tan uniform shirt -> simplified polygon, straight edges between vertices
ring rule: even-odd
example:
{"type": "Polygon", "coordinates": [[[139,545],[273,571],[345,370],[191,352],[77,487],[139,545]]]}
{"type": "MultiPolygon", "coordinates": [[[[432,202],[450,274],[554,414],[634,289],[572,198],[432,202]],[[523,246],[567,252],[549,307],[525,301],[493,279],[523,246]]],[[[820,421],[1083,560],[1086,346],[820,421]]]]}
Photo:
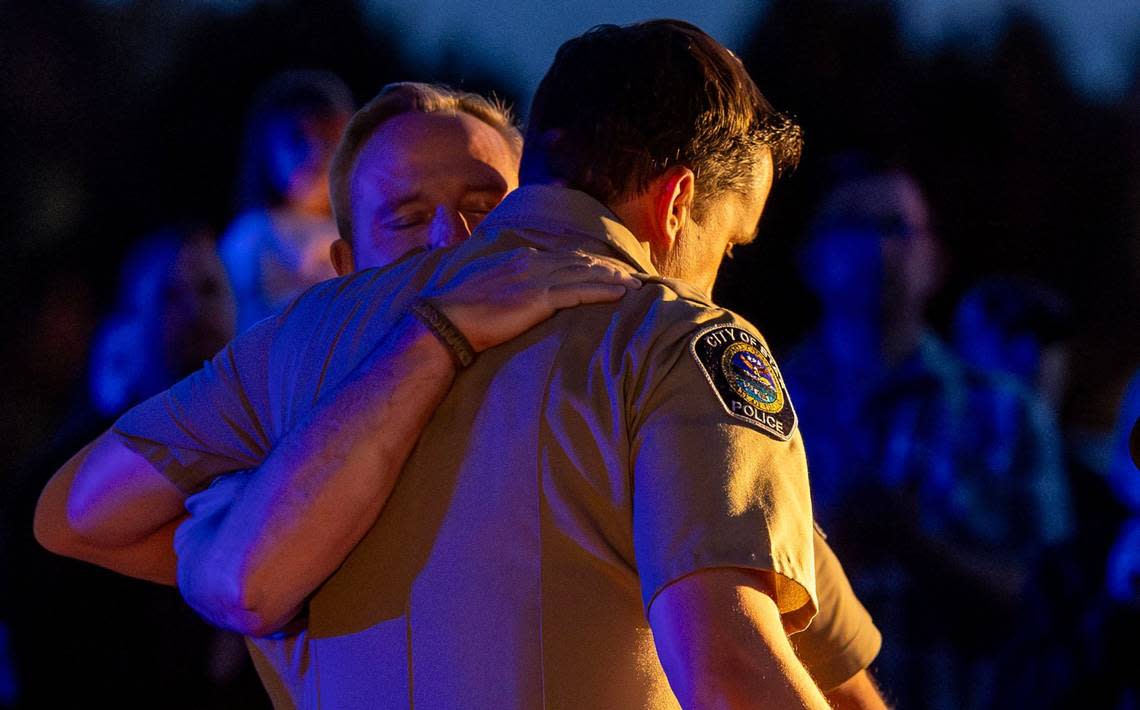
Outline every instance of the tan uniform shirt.
{"type": "Polygon", "coordinates": [[[651,277],[646,285],[617,302],[569,309],[510,342],[486,352],[461,374],[423,433],[379,519],[337,572],[312,596],[306,633],[290,639],[258,642],[262,670],[278,676],[269,683],[304,707],[380,707],[595,708],[676,707],[645,620],[648,606],[664,586],[698,570],[726,566],[775,571],[778,607],[791,627],[804,628],[816,609],[811,512],[804,455],[792,405],[766,346],[753,327],[685,285],[657,278],[639,243],[604,206],[579,191],[529,186],[512,193],[470,240],[452,250],[416,255],[385,270],[371,270],[318,285],[275,319],[263,322],[223,350],[205,369],[125,415],[116,430],[186,492],[199,490],[218,474],[257,466],[274,443],[379,342],[426,284],[451,277],[473,258],[521,246],[577,249],[624,258],[651,277]]]}
{"type": "Polygon", "coordinates": [[[865,608],[855,594],[839,560],[822,535],[817,531],[814,541],[818,612],[807,629],[790,637],[794,650],[820,688],[825,692],[832,690],[869,666],[878,654],[882,643],[882,637],[865,608]]]}

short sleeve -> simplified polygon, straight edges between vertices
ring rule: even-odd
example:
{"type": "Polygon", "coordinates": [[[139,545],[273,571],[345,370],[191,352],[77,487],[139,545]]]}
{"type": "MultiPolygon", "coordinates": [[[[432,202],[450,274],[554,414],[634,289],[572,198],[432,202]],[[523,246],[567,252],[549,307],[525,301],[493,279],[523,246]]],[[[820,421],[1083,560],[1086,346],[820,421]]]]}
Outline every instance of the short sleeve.
{"type": "Polygon", "coordinates": [[[184,493],[191,494],[203,488],[217,475],[258,466],[270,450],[267,432],[269,347],[278,318],[264,320],[225,347],[200,369],[172,387],[132,408],[113,425],[112,431],[132,450],[145,458],[184,493]]]}
{"type": "Polygon", "coordinates": [[[819,611],[807,629],[790,637],[794,650],[822,691],[827,692],[837,687],[871,664],[881,648],[882,639],[869,614],[855,595],[840,562],[821,534],[817,532],[814,537],[816,583],[819,611]]]}
{"type": "Polygon", "coordinates": [[[734,567],[776,572],[777,606],[788,628],[803,629],[816,610],[812,539],[812,516],[804,453],[787,390],[766,345],[751,329],[722,315],[724,322],[687,327],[668,343],[664,338],[647,359],[649,370],[644,376],[647,394],[636,401],[631,432],[633,467],[633,527],[635,556],[646,610],[663,587],[685,576],[707,568],[734,567]]]}

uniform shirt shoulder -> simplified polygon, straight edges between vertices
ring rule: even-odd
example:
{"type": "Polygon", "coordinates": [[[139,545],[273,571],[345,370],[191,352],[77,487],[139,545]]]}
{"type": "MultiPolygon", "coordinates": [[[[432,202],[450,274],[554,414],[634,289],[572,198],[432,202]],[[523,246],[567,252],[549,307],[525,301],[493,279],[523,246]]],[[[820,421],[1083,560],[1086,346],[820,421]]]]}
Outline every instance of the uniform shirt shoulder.
{"type": "Polygon", "coordinates": [[[729,326],[748,331],[755,338],[763,342],[759,329],[739,314],[714,304],[707,296],[686,284],[674,280],[653,276],[645,278],[643,287],[623,298],[617,305],[618,310],[624,317],[641,318],[646,327],[645,334],[652,337],[654,345],[660,346],[687,343],[696,330],[712,326],[729,326]]]}
{"type": "Polygon", "coordinates": [[[776,572],[776,603],[789,628],[802,628],[817,608],[811,546],[811,512],[804,456],[786,387],[759,331],[745,319],[666,281],[652,279],[617,305],[615,322],[631,329],[630,338],[615,343],[633,383],[626,401],[633,471],[635,551],[646,609],[662,588],[689,573],[712,567],[736,567],[776,572]]]}
{"type": "Polygon", "coordinates": [[[427,281],[439,262],[440,255],[417,250],[388,266],[361,270],[315,284],[296,297],[280,316],[280,332],[299,330],[310,338],[315,334],[314,327],[323,321],[333,320],[336,328],[342,327],[344,319],[377,314],[378,311],[387,310],[418,294],[419,288],[427,281]]]}
{"type": "Polygon", "coordinates": [[[770,348],[758,329],[742,316],[716,305],[684,284],[655,278],[619,303],[619,314],[640,326],[629,342],[630,351],[643,353],[654,379],[683,377],[694,382],[702,382],[703,396],[713,396],[725,415],[757,428],[770,437],[783,441],[790,440],[798,421],[785,382],[770,348]]]}

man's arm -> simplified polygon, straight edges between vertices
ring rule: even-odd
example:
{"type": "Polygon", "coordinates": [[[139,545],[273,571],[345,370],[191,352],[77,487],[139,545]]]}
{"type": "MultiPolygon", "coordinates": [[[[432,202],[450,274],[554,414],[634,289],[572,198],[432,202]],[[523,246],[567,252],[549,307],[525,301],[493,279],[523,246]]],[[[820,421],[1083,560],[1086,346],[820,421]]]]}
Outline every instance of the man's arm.
{"type": "MultiPolygon", "coordinates": [[[[65,464],[49,482],[37,506],[35,525],[37,539],[52,552],[97,564],[128,575],[173,585],[176,577],[176,561],[171,544],[172,532],[184,518],[185,495],[142,456],[131,450],[113,430],[104,434],[65,464]]],[[[618,298],[625,287],[637,287],[627,267],[611,260],[566,253],[541,253],[531,249],[520,249],[475,261],[452,280],[431,294],[478,351],[506,341],[552,315],[557,308],[618,298]]],[[[411,403],[420,404],[419,392],[412,392],[409,400],[394,408],[396,417],[411,403]]],[[[257,462],[235,462],[228,470],[244,469],[257,462]]],[[[450,370],[436,374],[450,379],[450,370]]],[[[213,528],[204,524],[199,535],[213,528]]],[[[418,429],[410,437],[414,442],[418,429]]]]}
{"type": "Polygon", "coordinates": [[[847,708],[880,709],[886,707],[865,670],[878,654],[881,644],[881,635],[855,594],[838,558],[817,528],[813,540],[818,612],[807,629],[790,637],[793,649],[832,706],[847,708]]]}
{"type": "Polygon", "coordinates": [[[788,641],[774,597],[775,592],[774,573],[734,568],[713,568],[694,573],[665,587],[649,607],[649,619],[660,660],[674,692],[683,708],[828,708],[827,702],[795,655],[788,641]]]}
{"type": "Polygon", "coordinates": [[[811,509],[805,459],[794,413],[771,356],[750,327],[726,313],[711,319],[703,312],[680,319],[655,340],[643,371],[644,385],[635,392],[630,406],[634,416],[631,440],[634,553],[643,599],[662,663],[677,696],[689,707],[826,707],[823,697],[794,653],[786,634],[806,628],[816,608],[811,509]],[[730,358],[737,350],[765,366],[778,398],[764,419],[746,417],[736,381],[745,378],[730,358]]]}
{"type": "Polygon", "coordinates": [[[251,401],[266,401],[265,378],[241,378],[237,366],[266,352],[276,329],[276,321],[265,321],[226,346],[200,370],[127,412],[106,432],[60,468],[46,486],[36,509],[35,526],[38,539],[50,550],[129,575],[174,584],[176,571],[170,531],[184,515],[185,496],[219,474],[254,467],[269,452],[266,431],[251,401]]]}
{"type": "Polygon", "coordinates": [[[448,349],[417,320],[409,316],[342,382],[328,393],[295,429],[283,438],[247,483],[208,542],[179,545],[185,557],[179,568],[179,585],[188,603],[213,623],[248,635],[261,636],[277,630],[294,616],[305,597],[339,565],[375,520],[422,428],[451,385],[455,370],[448,349]]]}
{"type": "Polygon", "coordinates": [[[38,501],[34,523],[35,537],[42,546],[55,553],[93,563],[130,576],[170,585],[175,584],[176,562],[171,544],[175,529],[182,519],[184,495],[144,459],[128,449],[112,432],[106,432],[71,458],[48,482],[38,501]]]}
{"type": "MultiPolygon", "coordinates": [[[[375,521],[417,439],[451,385],[456,366],[445,344],[416,318],[407,314],[378,346],[345,379],[324,395],[299,424],[277,443],[263,465],[246,482],[230,508],[209,524],[188,527],[185,538],[180,537],[179,584],[186,599],[197,611],[217,625],[255,636],[275,632],[292,618],[311,592],[335,570],[375,521]]],[[[556,310],[581,304],[614,300],[639,283],[620,265],[570,254],[542,254],[527,249],[525,254],[500,255],[459,276],[459,283],[432,294],[432,301],[480,351],[505,341],[551,316],[556,310]]]]}
{"type": "Polygon", "coordinates": [[[877,686],[874,682],[868,670],[863,669],[837,687],[825,693],[826,699],[834,710],[887,710],[887,706],[877,686]]]}

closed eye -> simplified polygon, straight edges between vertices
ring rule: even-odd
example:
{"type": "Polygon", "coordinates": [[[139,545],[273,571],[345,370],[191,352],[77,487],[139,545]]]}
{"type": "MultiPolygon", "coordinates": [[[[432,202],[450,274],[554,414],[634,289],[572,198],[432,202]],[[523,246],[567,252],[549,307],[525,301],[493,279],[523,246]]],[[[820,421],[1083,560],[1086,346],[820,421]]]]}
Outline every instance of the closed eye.
{"type": "Polygon", "coordinates": [[[428,222],[430,218],[426,213],[417,213],[410,215],[401,216],[383,223],[381,227],[388,230],[399,231],[422,226],[428,222]]]}

